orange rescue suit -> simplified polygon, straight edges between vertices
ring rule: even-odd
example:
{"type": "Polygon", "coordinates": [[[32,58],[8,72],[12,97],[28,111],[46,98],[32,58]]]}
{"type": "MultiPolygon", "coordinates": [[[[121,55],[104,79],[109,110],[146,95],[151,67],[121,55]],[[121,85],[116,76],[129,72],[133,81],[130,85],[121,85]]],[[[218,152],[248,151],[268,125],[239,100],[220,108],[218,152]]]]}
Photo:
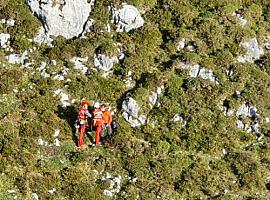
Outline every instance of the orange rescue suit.
{"type": "Polygon", "coordinates": [[[102,116],[102,112],[99,108],[95,108],[92,113],[93,118],[92,122],[92,126],[96,129],[95,142],[96,144],[100,144],[100,137],[102,129],[103,123],[102,116]]]}
{"type": "Polygon", "coordinates": [[[105,110],[102,115],[102,117],[104,124],[109,125],[112,123],[112,116],[110,111],[109,110],[105,110]]]}

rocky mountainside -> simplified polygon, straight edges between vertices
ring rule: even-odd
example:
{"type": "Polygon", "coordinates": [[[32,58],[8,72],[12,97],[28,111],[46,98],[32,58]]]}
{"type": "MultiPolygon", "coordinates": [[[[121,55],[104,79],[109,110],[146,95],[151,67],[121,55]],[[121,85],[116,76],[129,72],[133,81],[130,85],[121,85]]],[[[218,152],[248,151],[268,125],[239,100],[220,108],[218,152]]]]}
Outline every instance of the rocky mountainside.
{"type": "Polygon", "coordinates": [[[31,199],[35,200],[52,199],[158,199],[166,200],[195,199],[270,199],[270,61],[270,2],[263,0],[250,1],[230,0],[200,0],[125,0],[0,0],[0,199],[31,199]],[[78,137],[75,133],[74,124],[78,108],[82,100],[87,100],[93,105],[96,101],[108,103],[121,128],[100,147],[92,146],[94,131],[86,137],[87,148],[82,150],[76,147],[78,137]]]}

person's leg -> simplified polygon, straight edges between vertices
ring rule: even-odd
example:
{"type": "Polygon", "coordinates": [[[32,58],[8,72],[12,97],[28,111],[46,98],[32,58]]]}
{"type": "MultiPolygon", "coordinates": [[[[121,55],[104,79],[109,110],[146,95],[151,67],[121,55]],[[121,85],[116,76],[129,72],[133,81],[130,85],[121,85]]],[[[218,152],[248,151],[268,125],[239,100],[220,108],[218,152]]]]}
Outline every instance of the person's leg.
{"type": "Polygon", "coordinates": [[[80,130],[80,134],[78,143],[78,147],[80,147],[84,145],[85,130],[85,125],[81,125],[80,130]]]}
{"type": "Polygon", "coordinates": [[[112,129],[111,125],[107,125],[107,131],[109,136],[113,135],[112,134],[112,129]]]}
{"type": "Polygon", "coordinates": [[[96,141],[95,140],[96,145],[99,144],[100,144],[100,136],[102,129],[102,124],[97,122],[96,123],[96,133],[95,137],[96,141]]]}
{"type": "Polygon", "coordinates": [[[102,143],[105,139],[105,133],[104,135],[106,128],[106,127],[103,123],[102,127],[101,132],[100,136],[101,134],[101,141],[102,143]]]}

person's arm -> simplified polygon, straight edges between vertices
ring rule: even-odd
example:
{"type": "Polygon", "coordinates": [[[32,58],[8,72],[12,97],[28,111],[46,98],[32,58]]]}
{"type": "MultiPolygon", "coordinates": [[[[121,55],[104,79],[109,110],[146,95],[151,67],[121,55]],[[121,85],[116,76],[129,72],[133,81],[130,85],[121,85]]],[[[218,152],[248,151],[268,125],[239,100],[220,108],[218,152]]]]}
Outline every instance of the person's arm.
{"type": "Polygon", "coordinates": [[[92,116],[89,111],[86,111],[85,113],[90,119],[92,116]]]}

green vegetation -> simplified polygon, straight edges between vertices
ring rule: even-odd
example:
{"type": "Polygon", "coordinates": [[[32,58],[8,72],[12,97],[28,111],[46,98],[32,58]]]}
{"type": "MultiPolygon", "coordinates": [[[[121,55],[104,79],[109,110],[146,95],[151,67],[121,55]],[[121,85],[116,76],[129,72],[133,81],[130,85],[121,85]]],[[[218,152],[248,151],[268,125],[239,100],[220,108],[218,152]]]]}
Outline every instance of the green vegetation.
{"type": "MultiPolygon", "coordinates": [[[[135,5],[142,11],[145,22],[143,27],[128,32],[116,33],[114,24],[110,34],[104,30],[109,20],[108,6],[112,3],[120,7],[122,1],[116,0],[110,1],[102,0],[96,1],[91,17],[96,20],[84,39],[75,38],[68,40],[62,37],[54,38],[53,47],[40,46],[27,39],[33,39],[42,23],[31,14],[31,12],[23,0],[0,0],[0,19],[15,19],[15,26],[7,27],[0,23],[0,33],[11,33],[10,45],[17,54],[32,49],[29,60],[33,60],[32,68],[23,68],[19,65],[8,64],[5,57],[8,52],[4,49],[0,50],[0,199],[26,199],[32,199],[32,193],[36,193],[40,199],[207,199],[269,199],[270,181],[270,125],[265,119],[270,116],[269,100],[270,96],[270,53],[266,49],[264,55],[253,63],[237,63],[237,57],[245,53],[245,49],[238,44],[242,41],[256,36],[261,46],[270,32],[270,2],[265,0],[248,1],[224,0],[180,0],[127,0],[129,4],[135,5]],[[110,103],[117,110],[114,116],[119,122],[121,127],[116,134],[101,147],[89,147],[84,150],[77,149],[73,126],[78,105],[83,98],[91,102],[97,100],[110,103]],[[230,106],[236,110],[243,102],[252,102],[256,107],[260,115],[261,132],[264,136],[260,143],[256,141],[256,134],[240,130],[236,124],[237,116],[225,116],[220,108],[225,98],[230,102],[230,106]],[[146,114],[149,121],[146,125],[136,128],[131,128],[121,115],[121,104],[128,91],[141,107],[139,114],[146,114]],[[121,48],[125,54],[125,59],[114,65],[114,73],[107,77],[101,76],[101,72],[94,69],[93,60],[95,53],[103,53],[110,56],[117,55],[117,43],[121,43],[121,48]],[[200,78],[191,78],[186,70],[179,69],[179,62],[195,64],[214,71],[219,84],[200,78]],[[38,70],[41,61],[47,61],[48,73],[61,72],[65,65],[69,70],[64,81],[54,80],[52,76],[43,78],[38,70]],[[121,175],[121,187],[119,193],[113,193],[113,197],[104,196],[103,192],[110,187],[110,179],[101,179],[105,172],[109,172],[113,178],[121,175]],[[75,56],[83,57],[88,56],[87,66],[89,70],[86,75],[73,68],[70,59],[75,56]],[[155,88],[164,84],[164,89],[160,98],[160,106],[149,107],[148,97],[155,88]],[[67,108],[61,108],[59,97],[55,95],[54,91],[61,88],[76,102],[67,108]],[[132,78],[136,83],[134,88],[127,89],[124,81],[127,77],[128,71],[132,71],[132,78]],[[184,37],[187,45],[193,45],[195,50],[177,49],[178,43],[184,37]],[[237,17],[232,13],[237,11],[248,20],[247,24],[242,27],[237,17]],[[186,121],[185,125],[171,120],[177,113],[186,121]],[[60,146],[55,145],[54,131],[60,129],[60,146]],[[226,71],[234,69],[234,75],[230,77],[226,75],[226,71]],[[39,138],[48,145],[38,145],[39,138]],[[235,91],[241,92],[241,97],[235,97],[235,91]],[[57,189],[53,194],[49,193],[53,188],[57,189]],[[56,66],[51,63],[52,59],[56,60],[56,66]],[[15,193],[7,192],[15,189],[15,193]]],[[[94,137],[93,131],[85,140],[88,145],[94,137]]]]}

